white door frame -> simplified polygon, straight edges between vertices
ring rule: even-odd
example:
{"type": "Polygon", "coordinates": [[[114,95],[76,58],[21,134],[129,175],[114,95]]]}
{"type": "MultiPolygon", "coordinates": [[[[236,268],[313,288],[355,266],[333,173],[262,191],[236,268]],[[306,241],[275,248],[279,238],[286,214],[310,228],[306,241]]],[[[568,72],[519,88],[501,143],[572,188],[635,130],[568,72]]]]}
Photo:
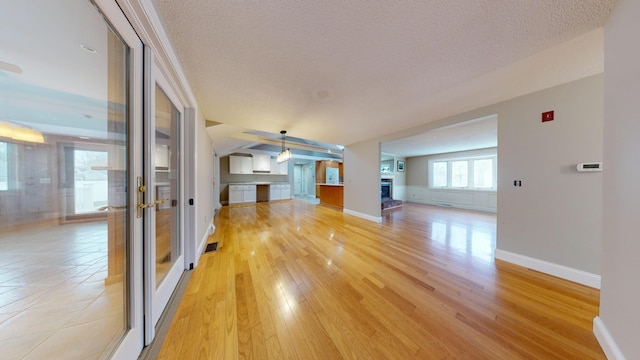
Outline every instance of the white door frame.
{"type": "Polygon", "coordinates": [[[178,182],[179,230],[179,255],[174,264],[160,285],[156,287],[155,254],[155,208],[145,208],[144,238],[145,248],[144,254],[145,264],[145,299],[144,304],[146,317],[145,328],[145,344],[149,345],[155,336],[155,327],[185,269],[185,238],[184,233],[185,229],[184,186],[184,137],[184,108],[168,81],[164,76],[155,62],[151,47],[145,46],[145,111],[144,127],[145,139],[145,172],[144,181],[147,188],[143,201],[147,204],[155,202],[155,142],[151,139],[155,139],[155,89],[157,84],[165,93],[181,115],[180,122],[179,141],[180,145],[179,154],[179,167],[178,171],[180,178],[178,182]]]}
{"type": "Polygon", "coordinates": [[[127,268],[129,301],[128,306],[128,322],[129,330],[112,356],[112,359],[128,359],[137,358],[144,346],[144,318],[143,295],[143,249],[142,245],[143,227],[143,220],[136,217],[137,193],[134,183],[137,176],[141,176],[143,171],[142,152],[142,142],[133,140],[142,138],[143,80],[143,47],[142,42],[116,3],[111,0],[95,0],[95,3],[114,29],[130,48],[129,65],[129,136],[129,153],[130,165],[129,169],[128,212],[130,228],[129,233],[127,268]]]}

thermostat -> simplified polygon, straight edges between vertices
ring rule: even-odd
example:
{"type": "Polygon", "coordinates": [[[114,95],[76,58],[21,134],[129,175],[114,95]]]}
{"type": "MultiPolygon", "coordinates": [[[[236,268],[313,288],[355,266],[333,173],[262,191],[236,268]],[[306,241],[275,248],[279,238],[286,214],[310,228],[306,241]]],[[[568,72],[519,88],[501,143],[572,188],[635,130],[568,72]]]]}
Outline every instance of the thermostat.
{"type": "Polygon", "coordinates": [[[589,163],[581,163],[577,165],[577,171],[581,172],[594,171],[602,171],[602,163],[600,162],[591,162],[589,163]]]}

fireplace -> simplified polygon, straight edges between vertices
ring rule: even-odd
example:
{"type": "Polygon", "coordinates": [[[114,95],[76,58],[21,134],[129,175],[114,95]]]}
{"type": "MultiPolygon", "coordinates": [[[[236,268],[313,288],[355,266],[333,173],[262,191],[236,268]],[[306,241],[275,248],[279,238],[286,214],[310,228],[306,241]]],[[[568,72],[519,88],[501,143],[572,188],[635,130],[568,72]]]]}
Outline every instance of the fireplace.
{"type": "Polygon", "coordinates": [[[381,200],[387,199],[391,199],[392,197],[392,184],[393,180],[391,179],[381,179],[381,200]]]}
{"type": "Polygon", "coordinates": [[[402,200],[394,200],[392,196],[393,192],[393,179],[386,178],[388,179],[381,179],[380,187],[381,191],[381,206],[382,210],[398,207],[402,205],[402,200]]]}

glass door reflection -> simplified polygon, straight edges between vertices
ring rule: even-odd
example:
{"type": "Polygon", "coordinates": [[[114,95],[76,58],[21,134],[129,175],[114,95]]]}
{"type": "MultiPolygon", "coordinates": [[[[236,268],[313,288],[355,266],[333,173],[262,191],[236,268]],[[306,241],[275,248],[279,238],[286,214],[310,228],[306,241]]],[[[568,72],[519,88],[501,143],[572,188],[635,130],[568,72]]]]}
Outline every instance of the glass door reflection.
{"type": "Polygon", "coordinates": [[[154,170],[155,182],[155,250],[155,258],[156,288],[164,280],[169,271],[181,254],[179,234],[179,219],[180,211],[178,206],[179,172],[179,144],[179,132],[180,114],[167,95],[157,84],[155,101],[156,109],[154,138],[155,150],[154,170]]]}
{"type": "Polygon", "coordinates": [[[58,4],[41,1],[26,0],[18,2],[9,2],[0,14],[0,32],[4,34],[0,60],[16,64],[23,72],[0,71],[0,341],[1,357],[8,359],[91,359],[108,358],[116,350],[131,328],[130,309],[129,245],[132,226],[127,208],[129,168],[130,88],[130,48],[90,1],[68,2],[63,12],[58,4]],[[95,50],[89,53],[75,43],[81,33],[86,48],[95,50]],[[23,51],[25,42],[31,45],[29,51],[23,51]]]}

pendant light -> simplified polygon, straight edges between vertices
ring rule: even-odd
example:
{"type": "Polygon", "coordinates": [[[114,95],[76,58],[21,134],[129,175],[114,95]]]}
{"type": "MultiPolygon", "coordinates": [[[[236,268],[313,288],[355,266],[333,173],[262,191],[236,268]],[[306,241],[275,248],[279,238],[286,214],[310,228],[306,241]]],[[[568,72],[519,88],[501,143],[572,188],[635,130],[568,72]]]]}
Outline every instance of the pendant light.
{"type": "Polygon", "coordinates": [[[291,159],[291,150],[288,148],[285,149],[285,144],[286,132],[287,131],[283,130],[279,132],[282,136],[282,149],[280,153],[277,157],[277,163],[280,163],[288,161],[291,159]]]}

